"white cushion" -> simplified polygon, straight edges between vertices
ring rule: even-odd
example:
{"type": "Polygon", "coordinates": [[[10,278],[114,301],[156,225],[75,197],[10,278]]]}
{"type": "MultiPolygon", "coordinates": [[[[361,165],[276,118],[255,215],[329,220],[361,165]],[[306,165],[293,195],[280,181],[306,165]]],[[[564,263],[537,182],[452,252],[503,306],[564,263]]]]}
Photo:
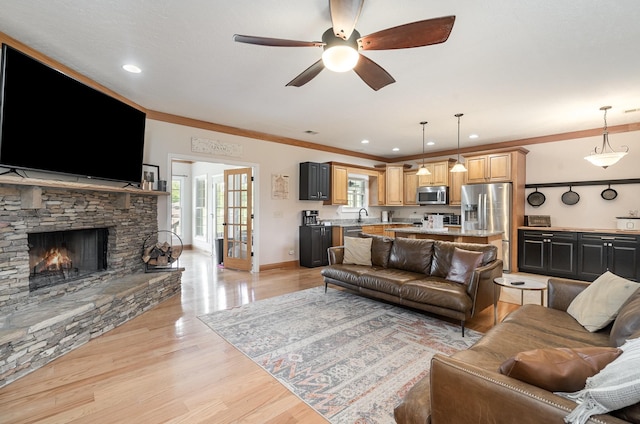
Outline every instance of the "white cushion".
{"type": "Polygon", "coordinates": [[[590,284],[587,288],[577,295],[568,307],[567,312],[589,331],[594,332],[605,327],[615,319],[621,307],[626,301],[640,286],[635,282],[625,279],[607,271],[590,284]]]}
{"type": "Polygon", "coordinates": [[[620,347],[623,352],[620,356],[606,366],[598,373],[586,380],[585,388],[579,391],[571,393],[555,393],[572,400],[579,404],[570,414],[565,417],[564,422],[572,424],[585,424],[592,415],[601,414],[620,409],[640,402],[640,361],[640,338],[630,340],[620,347]]]}
{"type": "Polygon", "coordinates": [[[343,264],[351,264],[372,266],[371,257],[371,248],[373,239],[371,238],[344,237],[344,249],[343,264]]]}

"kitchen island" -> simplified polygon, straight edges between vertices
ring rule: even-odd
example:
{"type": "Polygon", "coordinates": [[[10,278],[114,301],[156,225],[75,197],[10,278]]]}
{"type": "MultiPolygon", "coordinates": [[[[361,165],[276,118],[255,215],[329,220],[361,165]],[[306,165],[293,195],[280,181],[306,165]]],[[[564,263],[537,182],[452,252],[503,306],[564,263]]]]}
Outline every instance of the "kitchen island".
{"type": "Polygon", "coordinates": [[[390,231],[394,233],[393,237],[402,237],[420,239],[429,239],[456,242],[486,244],[492,244],[498,248],[498,258],[502,257],[503,250],[502,246],[503,232],[497,231],[473,230],[463,230],[458,227],[447,227],[443,230],[422,228],[422,227],[411,226],[407,227],[394,228],[390,231]]]}

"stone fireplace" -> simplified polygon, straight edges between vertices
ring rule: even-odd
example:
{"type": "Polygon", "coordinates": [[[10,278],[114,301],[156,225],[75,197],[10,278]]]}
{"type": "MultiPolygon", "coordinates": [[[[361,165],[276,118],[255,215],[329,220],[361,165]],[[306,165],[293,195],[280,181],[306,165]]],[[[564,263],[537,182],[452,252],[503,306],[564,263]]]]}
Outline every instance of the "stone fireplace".
{"type": "Polygon", "coordinates": [[[182,269],[177,268],[164,272],[148,273],[141,257],[142,241],[158,233],[157,217],[158,197],[169,193],[127,188],[4,176],[0,176],[0,387],[7,384],[131,319],[179,292],[182,269]]]}

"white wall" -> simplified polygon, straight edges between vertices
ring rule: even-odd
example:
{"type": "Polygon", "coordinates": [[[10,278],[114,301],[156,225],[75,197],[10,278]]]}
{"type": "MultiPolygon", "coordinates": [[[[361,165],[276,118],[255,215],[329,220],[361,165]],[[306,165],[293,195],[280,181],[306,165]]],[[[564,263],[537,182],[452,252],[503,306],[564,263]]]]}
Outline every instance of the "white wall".
{"type": "MultiPolygon", "coordinates": [[[[322,220],[357,218],[357,213],[343,213],[338,206],[323,206],[322,202],[298,201],[299,162],[310,161],[322,162],[333,161],[369,166],[373,166],[374,162],[352,157],[258,140],[156,121],[147,120],[145,163],[160,164],[160,177],[167,180],[170,158],[175,157],[244,165],[256,165],[258,169],[255,184],[258,263],[262,265],[292,261],[298,258],[298,227],[301,221],[301,209],[318,209],[322,220]],[[191,151],[191,137],[196,137],[241,145],[243,149],[242,157],[215,156],[191,151]],[[273,174],[288,175],[290,184],[289,200],[271,200],[271,178],[273,174]],[[294,255],[289,255],[289,249],[294,249],[294,255]]],[[[624,144],[630,146],[630,152],[622,161],[606,170],[594,166],[583,159],[602,139],[597,137],[553,143],[525,146],[530,152],[527,156],[527,183],[533,183],[640,178],[640,132],[609,135],[614,149],[624,144]]],[[[563,205],[559,196],[569,188],[550,188],[540,189],[547,197],[546,203],[536,209],[526,204],[525,214],[538,215],[551,215],[552,225],[581,228],[615,229],[615,217],[627,214],[629,209],[640,209],[640,185],[613,186],[618,192],[618,198],[612,201],[600,199],[600,192],[607,186],[575,187],[582,199],[574,206],[563,205]]],[[[417,218],[427,211],[455,211],[455,208],[406,207],[402,208],[381,208],[371,207],[370,216],[379,217],[381,210],[396,210],[395,217],[417,218]]],[[[159,229],[168,229],[168,199],[159,198],[159,229]]]]}

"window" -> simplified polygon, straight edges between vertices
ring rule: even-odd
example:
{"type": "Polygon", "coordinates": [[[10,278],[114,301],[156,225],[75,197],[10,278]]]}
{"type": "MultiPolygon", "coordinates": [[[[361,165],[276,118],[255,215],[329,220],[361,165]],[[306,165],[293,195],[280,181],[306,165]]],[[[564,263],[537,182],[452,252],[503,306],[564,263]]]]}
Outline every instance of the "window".
{"type": "Polygon", "coordinates": [[[348,203],[346,207],[358,209],[368,206],[368,177],[366,176],[349,175],[348,180],[347,195],[348,203]]]}
{"type": "Polygon", "coordinates": [[[194,202],[195,206],[194,215],[194,232],[196,237],[205,238],[207,237],[207,178],[203,176],[195,177],[195,191],[194,202]]]}

